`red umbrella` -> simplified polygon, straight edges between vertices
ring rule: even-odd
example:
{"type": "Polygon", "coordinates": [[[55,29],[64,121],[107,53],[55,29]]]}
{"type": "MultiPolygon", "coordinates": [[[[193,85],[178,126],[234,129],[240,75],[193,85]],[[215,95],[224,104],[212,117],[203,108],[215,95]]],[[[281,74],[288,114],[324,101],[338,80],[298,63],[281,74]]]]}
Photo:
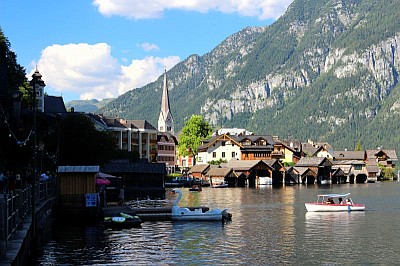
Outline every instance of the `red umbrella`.
{"type": "Polygon", "coordinates": [[[99,185],[110,185],[110,181],[108,179],[102,178],[97,178],[96,180],[96,184],[99,185]]]}

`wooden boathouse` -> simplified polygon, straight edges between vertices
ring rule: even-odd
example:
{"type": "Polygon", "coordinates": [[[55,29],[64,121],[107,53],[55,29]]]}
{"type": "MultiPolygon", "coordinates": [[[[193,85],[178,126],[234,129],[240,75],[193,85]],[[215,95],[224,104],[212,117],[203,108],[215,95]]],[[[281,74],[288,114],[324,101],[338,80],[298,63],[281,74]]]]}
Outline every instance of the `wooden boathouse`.
{"type": "Polygon", "coordinates": [[[58,166],[58,187],[59,195],[57,207],[58,213],[64,216],[70,216],[68,215],[83,217],[96,217],[100,212],[99,195],[96,190],[96,175],[99,171],[100,167],[96,165],[92,166],[58,166]]]}

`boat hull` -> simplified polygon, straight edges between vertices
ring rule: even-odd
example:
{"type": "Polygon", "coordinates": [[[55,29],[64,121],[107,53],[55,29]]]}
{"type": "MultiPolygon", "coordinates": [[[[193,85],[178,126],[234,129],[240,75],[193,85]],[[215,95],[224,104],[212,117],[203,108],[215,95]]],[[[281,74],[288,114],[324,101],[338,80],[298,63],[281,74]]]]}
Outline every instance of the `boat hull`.
{"type": "Polygon", "coordinates": [[[226,213],[227,213],[227,209],[223,210],[216,209],[204,212],[203,213],[202,209],[198,209],[190,210],[189,208],[174,206],[172,208],[172,217],[171,215],[172,220],[181,221],[221,221],[223,220],[226,213]]]}
{"type": "Polygon", "coordinates": [[[308,212],[338,212],[359,211],[364,211],[365,209],[365,205],[363,204],[354,204],[350,205],[340,204],[334,204],[314,203],[305,203],[305,206],[308,212]]]}

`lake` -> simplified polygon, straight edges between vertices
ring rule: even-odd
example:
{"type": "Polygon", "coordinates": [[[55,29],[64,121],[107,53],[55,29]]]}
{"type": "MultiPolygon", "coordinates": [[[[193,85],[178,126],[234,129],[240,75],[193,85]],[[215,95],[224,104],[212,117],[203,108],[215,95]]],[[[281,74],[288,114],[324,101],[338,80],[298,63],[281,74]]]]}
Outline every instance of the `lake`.
{"type": "MultiPolygon", "coordinates": [[[[400,259],[400,232],[398,225],[400,218],[400,182],[385,182],[381,183],[331,185],[324,186],[307,185],[277,187],[267,186],[256,188],[204,188],[202,192],[189,192],[187,188],[182,189],[183,195],[180,206],[207,206],[211,208],[228,208],[233,220],[229,222],[143,222],[141,228],[136,228],[117,230],[105,229],[97,225],[85,226],[52,224],[47,230],[39,235],[32,264],[39,265],[210,265],[228,264],[233,265],[370,265],[374,264],[387,265],[399,264],[400,259]],[[366,204],[366,212],[324,213],[314,214],[307,213],[303,203],[316,200],[317,194],[350,192],[354,202],[366,204]]],[[[167,189],[167,198],[172,198],[169,193],[167,189]]]]}

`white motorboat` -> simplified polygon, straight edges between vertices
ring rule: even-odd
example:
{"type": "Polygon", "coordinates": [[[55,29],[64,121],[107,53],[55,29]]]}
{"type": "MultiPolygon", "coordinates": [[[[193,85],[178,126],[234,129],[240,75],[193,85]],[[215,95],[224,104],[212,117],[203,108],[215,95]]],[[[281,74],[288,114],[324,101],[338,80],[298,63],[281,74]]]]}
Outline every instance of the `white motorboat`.
{"type": "Polygon", "coordinates": [[[259,179],[259,185],[272,185],[273,183],[273,181],[271,177],[265,176],[260,176],[259,179]]]}
{"type": "Polygon", "coordinates": [[[317,196],[317,201],[310,203],[305,203],[305,206],[308,212],[333,212],[354,211],[365,211],[365,204],[358,204],[354,203],[350,197],[350,193],[345,194],[321,194],[317,196]]]}
{"type": "Polygon", "coordinates": [[[228,186],[228,184],[224,182],[221,182],[217,184],[212,186],[214,188],[227,188],[228,186]]]}
{"type": "Polygon", "coordinates": [[[202,208],[198,208],[191,210],[186,207],[179,207],[178,205],[181,199],[182,195],[182,191],[179,189],[174,189],[171,191],[175,194],[178,194],[178,196],[173,203],[172,210],[172,220],[181,221],[222,221],[230,218],[230,214],[227,211],[227,209],[222,210],[218,209],[215,209],[203,212],[202,208]]]}

